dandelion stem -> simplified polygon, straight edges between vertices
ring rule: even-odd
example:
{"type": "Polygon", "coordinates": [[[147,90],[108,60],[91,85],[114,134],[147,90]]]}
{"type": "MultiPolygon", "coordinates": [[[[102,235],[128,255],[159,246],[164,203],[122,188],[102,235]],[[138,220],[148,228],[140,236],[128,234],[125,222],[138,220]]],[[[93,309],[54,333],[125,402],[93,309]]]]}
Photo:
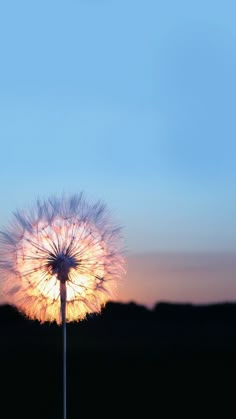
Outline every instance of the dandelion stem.
{"type": "Polygon", "coordinates": [[[66,342],[66,282],[61,280],[60,281],[60,291],[61,311],[62,332],[63,346],[63,419],[66,419],[67,411],[67,389],[66,370],[66,363],[67,365],[66,358],[67,347],[66,342]]]}

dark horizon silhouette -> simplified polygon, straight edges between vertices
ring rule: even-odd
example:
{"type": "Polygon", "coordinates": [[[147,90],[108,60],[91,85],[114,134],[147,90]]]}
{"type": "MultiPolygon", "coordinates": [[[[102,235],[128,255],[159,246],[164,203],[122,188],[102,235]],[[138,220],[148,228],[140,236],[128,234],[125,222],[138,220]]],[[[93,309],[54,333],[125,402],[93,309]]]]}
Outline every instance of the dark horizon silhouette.
{"type": "MultiPolygon", "coordinates": [[[[76,323],[67,323],[68,351],[68,419],[75,419],[85,415],[111,417],[115,411],[117,417],[135,417],[144,414],[148,417],[164,407],[167,416],[173,407],[176,415],[187,413],[189,403],[201,411],[209,409],[212,413],[219,401],[224,404],[228,399],[225,409],[229,408],[234,388],[229,384],[236,371],[236,303],[223,303],[204,305],[158,302],[152,310],[135,303],[108,302],[100,314],[92,315],[86,320],[76,323]]],[[[62,402],[62,328],[54,323],[41,324],[37,321],[28,320],[13,307],[5,305],[0,307],[1,357],[2,408],[6,411],[5,418],[23,417],[27,419],[57,419],[61,418],[62,402]]]]}
{"type": "MultiPolygon", "coordinates": [[[[86,319],[79,322],[67,323],[68,344],[80,348],[84,346],[93,348],[101,343],[105,344],[127,348],[135,344],[137,349],[139,344],[148,348],[152,347],[159,352],[164,351],[186,351],[203,352],[207,350],[216,351],[236,349],[236,302],[200,304],[184,303],[159,302],[151,309],[132,301],[128,303],[109,301],[99,314],[95,313],[88,315],[86,319]]],[[[18,346],[30,345],[39,338],[40,344],[46,348],[55,338],[60,336],[60,327],[55,322],[51,323],[47,322],[42,324],[38,321],[28,319],[13,306],[7,304],[0,306],[0,324],[2,332],[6,337],[1,347],[2,351],[12,344],[16,350],[18,346]]]]}

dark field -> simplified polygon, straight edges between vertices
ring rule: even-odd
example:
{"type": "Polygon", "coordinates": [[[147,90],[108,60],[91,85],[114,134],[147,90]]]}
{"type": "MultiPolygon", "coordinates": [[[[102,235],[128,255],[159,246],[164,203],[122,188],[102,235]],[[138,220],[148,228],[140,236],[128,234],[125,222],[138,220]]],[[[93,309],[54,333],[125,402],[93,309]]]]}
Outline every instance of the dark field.
{"type": "MultiPolygon", "coordinates": [[[[109,303],[100,316],[93,316],[80,323],[67,325],[68,361],[68,419],[75,419],[85,417],[130,417],[160,418],[175,417],[216,417],[228,418],[235,417],[236,385],[236,304],[221,304],[205,306],[158,304],[152,311],[132,303],[128,304],[109,303]]],[[[25,319],[13,308],[3,305],[0,310],[1,344],[1,418],[50,419],[62,419],[62,341],[61,328],[53,324],[42,325],[25,319]]]]}

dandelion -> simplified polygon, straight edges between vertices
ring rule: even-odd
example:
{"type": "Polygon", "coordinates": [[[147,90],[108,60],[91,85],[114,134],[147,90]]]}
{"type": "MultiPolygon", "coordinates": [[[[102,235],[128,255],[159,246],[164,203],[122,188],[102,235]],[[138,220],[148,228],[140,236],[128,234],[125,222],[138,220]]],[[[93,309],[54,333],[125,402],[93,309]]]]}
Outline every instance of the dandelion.
{"type": "Polygon", "coordinates": [[[46,200],[39,200],[28,210],[15,212],[12,221],[5,231],[0,231],[0,266],[2,291],[7,302],[15,307],[30,319],[36,319],[42,323],[48,321],[63,325],[63,340],[64,356],[63,360],[64,392],[64,419],[66,418],[66,322],[83,320],[89,313],[99,313],[108,300],[114,297],[114,291],[117,279],[124,273],[124,260],[121,250],[121,229],[114,225],[105,206],[100,201],[93,204],[87,203],[82,194],[72,196],[68,199],[52,197],[46,200]]]}

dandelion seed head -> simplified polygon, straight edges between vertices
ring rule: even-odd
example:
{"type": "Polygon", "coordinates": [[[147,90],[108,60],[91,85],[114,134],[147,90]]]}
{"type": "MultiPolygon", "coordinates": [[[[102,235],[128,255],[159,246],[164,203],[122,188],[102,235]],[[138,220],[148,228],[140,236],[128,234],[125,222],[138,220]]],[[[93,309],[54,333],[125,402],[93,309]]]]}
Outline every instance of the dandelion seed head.
{"type": "Polygon", "coordinates": [[[7,230],[0,232],[0,268],[2,291],[8,303],[14,305],[29,318],[39,320],[40,322],[51,321],[61,322],[60,311],[60,282],[66,283],[66,322],[83,320],[87,314],[99,312],[109,299],[113,298],[117,280],[125,273],[125,261],[122,255],[122,246],[121,229],[116,227],[112,221],[106,207],[100,202],[93,204],[88,203],[81,194],[66,198],[51,198],[42,201],[38,200],[34,206],[28,210],[15,212],[12,221],[7,230]]]}

